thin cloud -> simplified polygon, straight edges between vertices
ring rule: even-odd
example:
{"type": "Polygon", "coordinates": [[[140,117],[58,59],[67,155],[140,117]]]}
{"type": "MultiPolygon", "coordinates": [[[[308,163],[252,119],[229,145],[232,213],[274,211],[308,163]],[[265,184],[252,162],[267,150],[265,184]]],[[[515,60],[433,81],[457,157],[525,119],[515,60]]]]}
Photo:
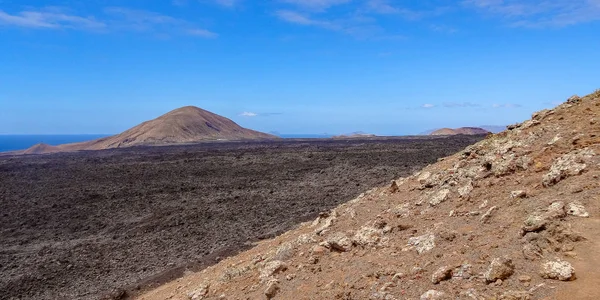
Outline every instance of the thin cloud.
{"type": "Polygon", "coordinates": [[[266,117],[276,115],[281,115],[282,113],[275,112],[269,113],[263,113],[247,112],[243,112],[239,114],[239,116],[246,117],[258,117],[258,116],[262,117],[266,117]]]}
{"type": "Polygon", "coordinates": [[[337,30],[341,29],[341,27],[332,22],[328,21],[323,21],[314,19],[307,15],[297,12],[289,10],[280,10],[276,12],[276,15],[279,19],[289,23],[308,26],[315,26],[332,30],[337,30]]]}
{"type": "Polygon", "coordinates": [[[497,104],[492,104],[492,107],[495,108],[519,108],[523,106],[519,104],[505,103],[507,104],[499,104],[495,103],[497,104]]]}
{"type": "Polygon", "coordinates": [[[216,33],[212,32],[208,30],[202,29],[191,29],[186,32],[190,35],[195,36],[206,38],[217,38],[219,35],[216,33]]]}
{"type": "Polygon", "coordinates": [[[436,106],[433,104],[431,104],[427,103],[429,104],[424,104],[420,107],[428,109],[430,108],[434,108],[436,106]]]}
{"type": "Polygon", "coordinates": [[[339,5],[346,4],[353,0],[279,0],[283,3],[291,4],[307,9],[319,11],[323,11],[331,7],[339,5]]]}
{"type": "Polygon", "coordinates": [[[149,32],[164,35],[169,35],[173,34],[195,36],[205,38],[215,38],[219,35],[204,28],[198,28],[195,24],[169,16],[149,11],[131,9],[120,7],[113,7],[105,8],[101,17],[91,16],[79,16],[68,12],[62,8],[52,7],[24,11],[14,14],[10,14],[4,11],[0,10],[0,25],[38,29],[67,29],[108,32],[113,31],[128,31],[149,32]]]}
{"type": "Polygon", "coordinates": [[[479,107],[480,105],[475,103],[467,102],[444,102],[443,105],[444,107],[449,108],[462,108],[475,107],[479,107]]]}
{"type": "Polygon", "coordinates": [[[67,13],[57,8],[46,8],[39,10],[32,10],[22,11],[15,14],[11,14],[4,11],[0,10],[0,25],[42,29],[68,29],[91,30],[97,30],[104,29],[107,25],[101,21],[97,21],[94,17],[83,17],[67,13]]]}
{"type": "Polygon", "coordinates": [[[562,27],[596,21],[600,21],[600,1],[596,0],[557,0],[553,1],[541,0],[524,1],[516,0],[466,0],[461,3],[468,8],[472,8],[484,13],[502,18],[510,25],[516,27],[530,27],[534,28],[551,27],[562,27]]]}

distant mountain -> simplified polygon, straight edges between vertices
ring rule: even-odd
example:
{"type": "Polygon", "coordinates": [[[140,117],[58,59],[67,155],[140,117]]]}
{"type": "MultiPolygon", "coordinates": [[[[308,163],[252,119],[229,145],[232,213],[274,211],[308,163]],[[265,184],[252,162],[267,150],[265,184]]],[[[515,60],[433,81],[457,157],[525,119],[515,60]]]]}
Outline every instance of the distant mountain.
{"type": "Polygon", "coordinates": [[[463,127],[455,129],[445,128],[444,128],[436,130],[430,133],[430,135],[456,135],[460,134],[469,135],[474,135],[485,134],[490,133],[490,132],[484,129],[477,127],[463,127]]]}
{"type": "Polygon", "coordinates": [[[44,144],[39,144],[23,151],[12,152],[15,154],[38,154],[68,151],[97,150],[128,147],[142,145],[163,145],[189,143],[208,141],[217,141],[273,139],[279,139],[276,136],[244,128],[227,118],[193,106],[187,106],[172,111],[153,120],[145,122],[120,134],[86,142],[52,146],[44,144]]]}

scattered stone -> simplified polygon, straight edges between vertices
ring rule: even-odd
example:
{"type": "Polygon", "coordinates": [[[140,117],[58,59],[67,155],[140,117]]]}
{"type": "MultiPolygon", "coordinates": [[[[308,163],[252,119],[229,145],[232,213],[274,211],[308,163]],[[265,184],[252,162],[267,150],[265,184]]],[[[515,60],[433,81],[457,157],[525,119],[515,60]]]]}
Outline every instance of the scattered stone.
{"type": "Polygon", "coordinates": [[[267,263],[261,271],[260,274],[260,279],[263,280],[267,279],[276,274],[284,271],[287,269],[287,265],[281,261],[272,261],[267,263]]]}
{"type": "Polygon", "coordinates": [[[406,218],[410,216],[410,208],[409,210],[410,205],[409,203],[406,203],[399,205],[391,210],[392,215],[393,214],[397,217],[406,218]]]}
{"type": "Polygon", "coordinates": [[[415,247],[416,251],[420,254],[424,253],[429,251],[435,247],[435,236],[432,234],[427,234],[421,236],[409,238],[408,243],[408,245],[413,246],[415,247]]]}
{"type": "Polygon", "coordinates": [[[527,275],[522,275],[518,277],[518,280],[521,282],[530,282],[532,280],[531,276],[527,275]]]}
{"type": "Polygon", "coordinates": [[[280,289],[278,280],[274,279],[272,280],[271,280],[267,283],[267,287],[264,292],[264,293],[267,298],[267,299],[271,299],[275,297],[275,296],[279,290],[280,289]]]}
{"type": "Polygon", "coordinates": [[[353,241],[344,234],[340,232],[339,232],[332,234],[328,237],[326,241],[322,243],[322,247],[323,246],[332,250],[337,251],[344,252],[349,251],[352,249],[353,241]]]}
{"type": "Polygon", "coordinates": [[[558,260],[554,261],[550,261],[543,263],[540,272],[540,277],[547,279],[552,279],[564,281],[568,281],[573,279],[574,273],[574,269],[570,263],[565,261],[558,260]]]}
{"type": "Polygon", "coordinates": [[[489,209],[488,210],[485,214],[481,216],[480,221],[483,223],[487,223],[491,218],[495,210],[496,211],[498,209],[497,206],[494,206],[489,209]]]}
{"type": "Polygon", "coordinates": [[[319,245],[315,245],[315,246],[311,248],[311,253],[314,255],[319,255],[319,256],[324,254],[330,251],[326,247],[319,245]]]}
{"type": "Polygon", "coordinates": [[[445,189],[441,190],[433,197],[429,200],[429,204],[432,206],[435,206],[447,200],[450,190],[448,189],[445,189]]]}
{"type": "Polygon", "coordinates": [[[432,174],[430,172],[424,171],[426,172],[423,172],[418,176],[417,181],[422,184],[423,184],[430,178],[432,174]]]}
{"type": "Polygon", "coordinates": [[[208,294],[209,290],[209,284],[202,284],[199,288],[195,290],[188,294],[189,299],[192,300],[202,300],[208,294]]]}
{"type": "Polygon", "coordinates": [[[512,199],[513,198],[525,198],[527,197],[527,193],[525,191],[521,190],[515,190],[517,191],[512,191],[510,195],[512,199]]]}
{"type": "Polygon", "coordinates": [[[437,284],[445,280],[451,279],[452,277],[453,268],[448,266],[444,266],[442,267],[441,267],[433,273],[431,279],[432,283],[437,284]]]}
{"type": "Polygon", "coordinates": [[[508,291],[504,293],[498,298],[501,300],[530,300],[531,298],[531,293],[527,291],[508,291]]]}
{"type": "Polygon", "coordinates": [[[399,280],[405,277],[406,275],[404,273],[400,272],[393,274],[392,280],[395,281],[399,280]]]}
{"type": "Polygon", "coordinates": [[[452,271],[452,277],[455,278],[469,280],[472,276],[471,265],[467,263],[465,263],[460,266],[456,268],[452,271]]]}
{"type": "Polygon", "coordinates": [[[578,96],[578,95],[574,95],[572,96],[567,99],[567,103],[572,104],[573,104],[577,103],[581,101],[581,97],[578,96]]]}
{"type": "Polygon", "coordinates": [[[564,208],[564,203],[559,201],[553,203],[544,211],[537,211],[528,216],[524,223],[523,232],[531,232],[538,231],[545,228],[548,223],[553,220],[564,217],[566,214],[564,208]]]}
{"type": "Polygon", "coordinates": [[[548,187],[556,184],[567,177],[579,175],[587,168],[586,162],[596,154],[590,149],[586,148],[579,150],[575,150],[562,156],[555,160],[549,172],[543,176],[542,182],[544,186],[548,187]]]}
{"type": "Polygon", "coordinates": [[[484,274],[484,276],[487,282],[494,282],[499,279],[504,280],[511,276],[514,272],[514,265],[511,259],[507,257],[497,258],[493,259],[488,269],[484,274]]]}
{"type": "Polygon", "coordinates": [[[378,229],[374,227],[369,225],[365,225],[358,230],[352,239],[352,242],[357,245],[364,246],[377,246],[386,241],[388,239],[382,239],[383,231],[382,229],[378,229]]]}
{"type": "Polygon", "coordinates": [[[566,205],[566,213],[570,215],[581,217],[589,217],[589,214],[583,205],[579,202],[572,202],[566,205]]]}
{"type": "Polygon", "coordinates": [[[429,290],[420,296],[420,300],[439,300],[444,298],[445,297],[445,293],[435,290],[429,290]]]}
{"type": "Polygon", "coordinates": [[[467,184],[462,187],[458,189],[458,193],[460,197],[464,198],[468,196],[473,190],[474,189],[472,184],[473,183],[469,182],[467,184]]]}

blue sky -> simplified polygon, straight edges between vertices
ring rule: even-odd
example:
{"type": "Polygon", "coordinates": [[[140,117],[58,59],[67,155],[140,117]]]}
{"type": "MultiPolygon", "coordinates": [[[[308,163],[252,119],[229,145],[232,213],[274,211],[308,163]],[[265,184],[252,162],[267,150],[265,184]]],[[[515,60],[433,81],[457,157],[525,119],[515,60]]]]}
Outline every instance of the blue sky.
{"type": "Polygon", "coordinates": [[[406,1],[364,0],[136,0],[60,1],[0,0],[0,134],[55,134],[116,133],[181,106],[195,105],[230,118],[243,126],[267,132],[294,133],[345,133],[357,131],[388,135],[417,133],[431,128],[488,125],[505,125],[526,119],[536,110],[554,106],[574,94],[587,94],[600,87],[600,0],[469,0],[459,1],[437,0],[406,1]]]}

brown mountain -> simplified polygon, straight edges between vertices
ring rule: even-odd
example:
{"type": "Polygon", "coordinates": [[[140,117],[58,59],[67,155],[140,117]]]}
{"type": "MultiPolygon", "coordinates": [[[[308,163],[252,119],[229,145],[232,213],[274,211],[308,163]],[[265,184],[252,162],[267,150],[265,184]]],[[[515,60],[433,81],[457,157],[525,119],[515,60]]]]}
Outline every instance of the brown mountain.
{"type": "Polygon", "coordinates": [[[187,106],[172,111],[153,120],[145,122],[120,134],[92,141],[54,146],[43,144],[36,145],[26,150],[14,152],[11,154],[37,154],[72,151],[89,150],[97,150],[128,147],[142,145],[162,145],[190,143],[209,141],[255,140],[260,139],[278,139],[272,135],[244,128],[227,118],[193,106],[187,106]]]}
{"type": "Polygon", "coordinates": [[[484,129],[477,127],[462,127],[456,129],[444,128],[433,131],[430,135],[456,135],[460,134],[469,135],[473,135],[486,134],[490,133],[490,132],[484,129]]]}
{"type": "Polygon", "coordinates": [[[174,299],[561,299],[600,299],[600,180],[600,90],[585,97],[573,97],[556,108],[535,113],[530,120],[510,126],[503,132],[493,135],[408,177],[395,180],[388,186],[374,188],[328,212],[322,212],[319,217],[273,239],[260,242],[252,249],[224,260],[198,273],[193,273],[141,295],[137,299],[151,300],[174,299]]]}

